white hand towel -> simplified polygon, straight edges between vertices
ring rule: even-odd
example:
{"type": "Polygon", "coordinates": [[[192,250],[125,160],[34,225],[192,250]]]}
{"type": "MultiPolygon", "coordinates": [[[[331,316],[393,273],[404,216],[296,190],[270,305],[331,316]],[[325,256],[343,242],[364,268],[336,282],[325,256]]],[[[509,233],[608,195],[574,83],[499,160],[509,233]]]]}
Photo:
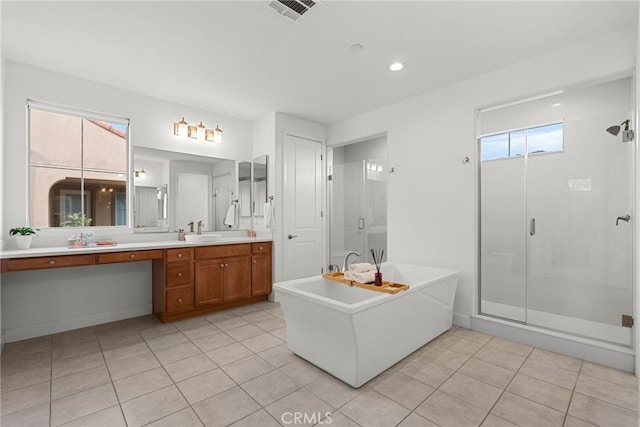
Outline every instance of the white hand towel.
{"type": "Polygon", "coordinates": [[[363,273],[369,271],[375,270],[375,266],[369,263],[356,263],[348,266],[348,270],[354,272],[359,273],[363,273]]]}
{"type": "Polygon", "coordinates": [[[353,273],[354,281],[361,283],[371,283],[375,282],[375,271],[366,271],[368,272],[358,273],[353,273]]]}
{"type": "Polygon", "coordinates": [[[223,223],[231,228],[235,227],[236,209],[236,204],[232,203],[229,207],[226,214],[225,219],[224,217],[223,223]]]}
{"type": "Polygon", "coordinates": [[[345,272],[344,273],[344,279],[347,280],[353,281],[355,280],[354,275],[355,273],[351,271],[347,271],[345,272]]]}

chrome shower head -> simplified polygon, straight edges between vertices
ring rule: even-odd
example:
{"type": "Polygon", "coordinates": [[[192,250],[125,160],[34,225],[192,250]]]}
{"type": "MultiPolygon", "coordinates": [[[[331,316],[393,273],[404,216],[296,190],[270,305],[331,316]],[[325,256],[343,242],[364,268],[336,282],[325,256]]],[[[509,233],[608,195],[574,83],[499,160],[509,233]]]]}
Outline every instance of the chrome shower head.
{"type": "Polygon", "coordinates": [[[620,132],[622,124],[624,127],[624,131],[622,137],[622,142],[628,142],[634,139],[634,131],[629,129],[630,122],[629,118],[619,125],[610,126],[610,127],[606,129],[607,132],[615,136],[617,136],[620,132]]]}
{"type": "Polygon", "coordinates": [[[616,136],[619,134],[621,127],[620,125],[615,125],[606,129],[607,132],[615,136],[616,136]]]}

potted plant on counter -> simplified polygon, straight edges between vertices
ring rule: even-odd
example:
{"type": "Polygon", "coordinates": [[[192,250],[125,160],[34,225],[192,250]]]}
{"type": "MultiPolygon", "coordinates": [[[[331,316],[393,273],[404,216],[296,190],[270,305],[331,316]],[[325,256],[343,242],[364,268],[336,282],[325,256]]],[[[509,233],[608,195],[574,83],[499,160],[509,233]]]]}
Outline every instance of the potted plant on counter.
{"type": "Polygon", "coordinates": [[[29,249],[31,245],[33,236],[37,235],[36,230],[30,227],[18,227],[10,229],[9,234],[14,237],[15,242],[18,249],[29,249]]]}

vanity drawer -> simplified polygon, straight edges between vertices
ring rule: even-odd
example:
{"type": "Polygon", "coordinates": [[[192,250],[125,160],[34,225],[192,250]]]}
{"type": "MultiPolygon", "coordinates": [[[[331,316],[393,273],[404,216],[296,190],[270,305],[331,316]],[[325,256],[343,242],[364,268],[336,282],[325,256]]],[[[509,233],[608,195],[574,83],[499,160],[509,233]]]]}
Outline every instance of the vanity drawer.
{"type": "Polygon", "coordinates": [[[195,249],[195,258],[198,259],[219,258],[223,258],[241,255],[249,255],[251,252],[251,244],[232,244],[228,245],[221,245],[197,247],[195,249]]]}
{"type": "Polygon", "coordinates": [[[132,251],[101,254],[98,255],[98,264],[113,263],[125,262],[134,261],[139,261],[157,259],[163,258],[163,250],[159,249],[160,250],[132,251]]]}
{"type": "Polygon", "coordinates": [[[184,288],[176,289],[166,291],[166,313],[173,313],[190,310],[194,309],[193,291],[193,287],[188,287],[184,288]]]}
{"type": "Polygon", "coordinates": [[[252,253],[254,254],[263,253],[267,253],[271,251],[271,242],[262,242],[260,243],[253,243],[252,246],[252,253]]]}
{"type": "Polygon", "coordinates": [[[47,257],[38,257],[32,258],[10,259],[6,261],[6,271],[19,271],[37,269],[41,269],[67,267],[92,265],[94,256],[90,254],[84,255],[55,256],[47,257]]]}
{"type": "Polygon", "coordinates": [[[186,261],[193,259],[193,248],[182,248],[178,249],[167,249],[166,254],[166,260],[169,264],[171,262],[186,261]]]}
{"type": "Polygon", "coordinates": [[[168,287],[186,284],[190,284],[192,281],[192,263],[189,261],[185,262],[179,262],[175,263],[167,264],[166,271],[166,286],[168,287]]]}

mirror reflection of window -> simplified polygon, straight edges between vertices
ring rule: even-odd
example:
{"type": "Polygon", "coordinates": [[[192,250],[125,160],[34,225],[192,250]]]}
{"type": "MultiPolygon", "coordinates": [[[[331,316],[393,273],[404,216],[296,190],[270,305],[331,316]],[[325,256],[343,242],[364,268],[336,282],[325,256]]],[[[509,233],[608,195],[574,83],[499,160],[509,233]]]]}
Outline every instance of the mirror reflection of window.
{"type": "Polygon", "coordinates": [[[92,113],[60,108],[30,101],[28,105],[29,121],[29,160],[30,226],[39,228],[60,227],[116,226],[127,226],[127,173],[128,119],[101,117],[92,113]]]}

